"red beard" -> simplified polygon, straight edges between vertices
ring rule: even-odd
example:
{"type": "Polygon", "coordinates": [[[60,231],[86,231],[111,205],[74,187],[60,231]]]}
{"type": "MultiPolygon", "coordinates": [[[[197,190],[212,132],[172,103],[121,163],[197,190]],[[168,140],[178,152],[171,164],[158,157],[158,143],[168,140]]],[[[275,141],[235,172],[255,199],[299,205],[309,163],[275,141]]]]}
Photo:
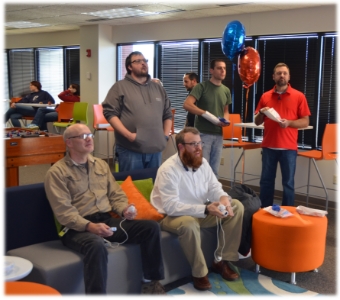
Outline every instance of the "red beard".
{"type": "Polygon", "coordinates": [[[184,165],[188,167],[190,167],[194,169],[198,169],[201,166],[202,162],[203,155],[202,154],[202,150],[200,149],[195,150],[195,152],[199,151],[201,155],[197,156],[196,157],[195,153],[188,152],[185,148],[183,154],[181,158],[184,165]]]}

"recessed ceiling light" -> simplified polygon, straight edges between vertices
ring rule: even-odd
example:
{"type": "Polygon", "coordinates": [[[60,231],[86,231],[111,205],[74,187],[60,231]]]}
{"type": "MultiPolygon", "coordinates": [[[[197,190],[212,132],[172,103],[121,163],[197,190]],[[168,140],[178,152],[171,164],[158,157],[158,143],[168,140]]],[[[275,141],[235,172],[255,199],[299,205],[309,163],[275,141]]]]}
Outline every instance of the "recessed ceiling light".
{"type": "Polygon", "coordinates": [[[107,18],[111,19],[116,18],[121,18],[137,16],[143,16],[159,14],[159,12],[150,12],[132,8],[118,8],[120,9],[115,9],[99,11],[84,13],[81,14],[96,16],[102,18],[107,18]]]}
{"type": "Polygon", "coordinates": [[[49,26],[49,24],[45,24],[35,23],[23,21],[19,21],[17,22],[9,22],[5,23],[6,28],[7,27],[18,28],[29,28],[40,27],[49,26]]]}

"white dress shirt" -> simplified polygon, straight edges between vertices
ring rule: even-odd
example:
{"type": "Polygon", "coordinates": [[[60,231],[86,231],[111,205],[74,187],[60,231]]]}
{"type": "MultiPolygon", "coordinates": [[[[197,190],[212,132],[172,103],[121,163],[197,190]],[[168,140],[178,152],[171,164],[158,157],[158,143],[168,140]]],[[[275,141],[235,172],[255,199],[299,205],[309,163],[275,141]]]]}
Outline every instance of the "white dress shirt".
{"type": "Polygon", "coordinates": [[[184,166],[177,153],[163,163],[158,170],[153,190],[151,194],[151,203],[157,208],[159,212],[171,216],[180,216],[187,215],[199,218],[204,218],[205,204],[207,201],[214,202],[219,201],[221,196],[229,195],[223,191],[221,183],[217,179],[205,157],[201,166],[195,170],[184,166]]]}

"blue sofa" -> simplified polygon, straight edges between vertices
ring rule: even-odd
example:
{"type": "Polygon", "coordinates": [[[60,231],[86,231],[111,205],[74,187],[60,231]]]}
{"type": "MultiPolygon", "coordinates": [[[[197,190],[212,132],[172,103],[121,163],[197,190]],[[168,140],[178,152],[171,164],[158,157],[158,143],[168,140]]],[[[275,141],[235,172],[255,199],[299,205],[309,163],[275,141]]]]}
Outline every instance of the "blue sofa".
{"type": "MultiPolygon", "coordinates": [[[[53,214],[46,196],[43,183],[6,188],[5,197],[5,249],[6,255],[22,257],[29,260],[33,263],[33,271],[21,281],[29,281],[41,283],[52,287],[65,295],[75,295],[84,294],[83,269],[82,255],[69,249],[62,244],[57,234],[53,214]]],[[[116,248],[108,248],[108,271],[107,294],[139,294],[141,290],[141,280],[142,276],[141,257],[139,245],[122,245],[116,248]]],[[[183,253],[176,236],[167,232],[162,231],[161,243],[165,273],[165,279],[161,281],[164,285],[185,277],[191,275],[191,269],[183,253]]],[[[210,267],[213,259],[213,253],[216,248],[217,243],[215,231],[204,228],[201,232],[203,252],[206,258],[208,267],[210,267]]],[[[135,171],[114,173],[116,180],[123,180],[130,174],[133,180],[151,178],[155,179],[157,169],[147,169],[135,171]]]]}

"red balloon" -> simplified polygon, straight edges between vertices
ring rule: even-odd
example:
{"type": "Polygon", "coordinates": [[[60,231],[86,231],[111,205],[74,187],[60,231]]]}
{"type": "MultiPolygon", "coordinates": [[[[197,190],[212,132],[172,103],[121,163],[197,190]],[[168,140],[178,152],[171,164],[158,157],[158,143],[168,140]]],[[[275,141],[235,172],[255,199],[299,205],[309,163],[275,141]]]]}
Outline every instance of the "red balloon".
{"type": "Polygon", "coordinates": [[[261,67],[260,56],[258,52],[258,51],[251,47],[247,47],[242,50],[238,57],[238,72],[241,79],[243,83],[243,87],[248,88],[254,84],[259,78],[261,71],[261,67]]]}

